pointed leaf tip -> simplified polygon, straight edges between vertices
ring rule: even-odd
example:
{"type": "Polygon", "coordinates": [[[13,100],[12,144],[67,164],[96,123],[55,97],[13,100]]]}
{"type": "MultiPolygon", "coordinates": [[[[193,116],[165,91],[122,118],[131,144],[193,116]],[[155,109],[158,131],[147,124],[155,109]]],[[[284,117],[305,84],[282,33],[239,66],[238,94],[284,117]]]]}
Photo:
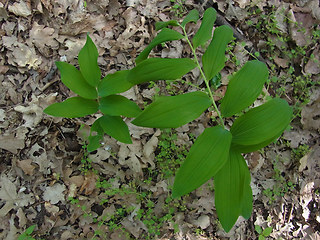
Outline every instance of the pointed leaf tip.
{"type": "Polygon", "coordinates": [[[229,155],[229,149],[232,137],[230,132],[224,129],[220,125],[215,127],[207,128],[196,140],[191,148],[187,157],[179,169],[176,175],[173,188],[172,195],[175,198],[182,196],[194,190],[216,175],[219,170],[223,167],[227,160],[229,155]]]}
{"type": "Polygon", "coordinates": [[[214,23],[216,19],[216,10],[213,8],[208,8],[205,12],[203,16],[202,22],[199,29],[195,35],[192,40],[193,43],[193,47],[196,48],[206,43],[212,36],[212,31],[214,23]]]}
{"type": "Polygon", "coordinates": [[[262,91],[263,85],[267,81],[268,77],[268,70],[266,65],[260,61],[254,60],[246,63],[231,79],[228,85],[227,90],[223,99],[220,106],[221,112],[224,117],[229,117],[235,114],[240,112],[253,103],[262,91]]]}
{"type": "Polygon", "coordinates": [[[72,65],[65,62],[56,62],[56,66],[57,66],[61,74],[61,81],[71,90],[75,93],[84,98],[89,99],[96,99],[98,95],[96,89],[87,83],[80,71],[75,67],[72,65]]]}
{"type": "Polygon", "coordinates": [[[208,80],[211,80],[218,72],[222,70],[225,64],[225,53],[227,45],[233,38],[233,33],[231,28],[225,25],[215,28],[212,40],[209,45],[202,57],[202,61],[204,73],[208,80]]]}
{"type": "Polygon", "coordinates": [[[247,189],[251,190],[250,185],[250,173],[246,163],[244,159],[241,154],[230,149],[229,157],[225,165],[221,169],[214,177],[215,195],[215,205],[220,223],[226,232],[229,232],[237,220],[240,215],[246,215],[251,214],[252,207],[252,193],[250,199],[250,193],[247,189]]]}
{"type": "Polygon", "coordinates": [[[212,103],[208,95],[202,92],[198,91],[175,96],[171,96],[161,97],[157,99],[152,103],[139,115],[131,122],[138,126],[146,127],[167,128],[176,128],[181,126],[199,117],[212,103]]]}
{"type": "Polygon", "coordinates": [[[85,44],[84,46],[80,51],[78,57],[78,61],[80,66],[80,70],[84,78],[87,82],[87,83],[93,87],[95,87],[99,84],[101,76],[101,72],[97,62],[98,56],[99,56],[98,51],[95,45],[89,35],[87,35],[87,39],[85,44]]]}
{"type": "Polygon", "coordinates": [[[64,101],[59,103],[55,103],[47,107],[44,111],[46,114],[58,117],[74,118],[79,117],[83,117],[97,112],[98,110],[98,105],[97,101],[93,100],[86,99],[79,97],[71,97],[73,98],[69,98],[64,101]]]}

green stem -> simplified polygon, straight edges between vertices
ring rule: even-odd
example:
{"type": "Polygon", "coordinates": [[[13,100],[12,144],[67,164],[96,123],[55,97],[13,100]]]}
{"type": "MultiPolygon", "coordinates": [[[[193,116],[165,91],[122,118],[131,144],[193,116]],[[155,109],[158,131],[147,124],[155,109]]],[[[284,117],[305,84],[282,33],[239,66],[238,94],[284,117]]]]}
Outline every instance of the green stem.
{"type": "Polygon", "coordinates": [[[209,95],[210,97],[215,110],[217,113],[221,123],[221,127],[222,126],[225,128],[224,122],[221,114],[215,102],[213,94],[210,88],[209,82],[206,77],[202,69],[198,59],[196,55],[196,52],[192,45],[192,44],[189,39],[185,30],[185,28],[180,25],[180,26],[183,30],[185,38],[191,49],[194,56],[194,59],[196,63],[202,77],[203,78],[209,93],[209,95]]]}

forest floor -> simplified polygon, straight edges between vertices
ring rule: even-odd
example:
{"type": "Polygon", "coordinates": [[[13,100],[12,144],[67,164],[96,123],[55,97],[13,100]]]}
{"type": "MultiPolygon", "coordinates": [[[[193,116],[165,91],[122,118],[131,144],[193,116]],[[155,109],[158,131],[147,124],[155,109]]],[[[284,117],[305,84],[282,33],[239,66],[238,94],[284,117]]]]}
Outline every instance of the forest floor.
{"type": "MultiPolygon", "coordinates": [[[[296,239],[320,240],[320,235],[320,80],[320,8],[318,0],[279,1],[251,0],[220,1],[120,0],[34,0],[0,0],[0,151],[0,239],[12,240],[17,239],[190,239],[296,239]],[[173,19],[181,21],[188,12],[196,7],[201,14],[208,6],[214,6],[218,12],[221,20],[229,23],[238,39],[228,45],[226,66],[221,73],[221,83],[216,91],[217,99],[224,94],[228,81],[228,76],[240,69],[246,61],[257,58],[266,63],[269,69],[269,79],[263,90],[264,94],[254,105],[258,105],[262,97],[277,96],[286,100],[294,109],[294,118],[286,131],[278,140],[262,150],[244,155],[251,172],[251,186],[253,190],[253,212],[249,221],[240,218],[229,233],[225,233],[219,223],[214,204],[213,180],[180,199],[171,199],[171,189],[175,173],[194,140],[205,127],[212,126],[214,114],[207,112],[194,121],[179,128],[161,130],[136,127],[129,123],[133,145],[123,144],[105,135],[104,146],[89,155],[85,150],[86,133],[96,116],[78,119],[54,118],[43,113],[43,109],[53,102],[59,102],[74,95],[60,80],[60,75],[55,66],[55,61],[65,61],[77,66],[77,55],[84,45],[87,32],[97,46],[99,54],[98,62],[103,76],[116,71],[134,67],[134,59],[156,35],[155,22],[173,19]]],[[[141,85],[126,92],[125,96],[135,101],[142,107],[156,96],[188,92],[201,83],[198,71],[192,71],[183,77],[183,81],[159,82],[141,85]]],[[[175,41],[155,48],[151,55],[157,57],[188,57],[192,53],[184,41],[175,41]]],[[[187,29],[190,36],[199,28],[199,24],[189,23],[187,29]]]]}

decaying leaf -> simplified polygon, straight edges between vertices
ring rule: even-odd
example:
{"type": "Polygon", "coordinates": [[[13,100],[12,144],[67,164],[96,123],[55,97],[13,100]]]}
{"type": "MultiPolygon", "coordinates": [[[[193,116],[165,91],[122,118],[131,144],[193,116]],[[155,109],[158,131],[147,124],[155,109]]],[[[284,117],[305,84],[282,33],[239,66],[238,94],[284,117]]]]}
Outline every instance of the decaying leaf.
{"type": "Polygon", "coordinates": [[[25,141],[26,140],[17,138],[14,134],[9,134],[11,135],[4,135],[0,136],[0,148],[7,150],[15,154],[17,153],[18,149],[23,149],[25,146],[25,141]]]}
{"type": "Polygon", "coordinates": [[[23,207],[33,203],[34,201],[32,193],[26,194],[21,191],[17,192],[16,184],[9,179],[5,174],[2,174],[0,178],[0,187],[1,185],[0,194],[0,199],[4,200],[5,201],[5,205],[0,208],[0,217],[4,217],[12,208],[19,207],[23,207]]]}
{"type": "Polygon", "coordinates": [[[16,2],[11,5],[9,5],[8,10],[18,16],[27,17],[30,15],[31,15],[31,8],[30,4],[29,4],[24,1],[19,1],[21,2],[16,2]]]}
{"type": "Polygon", "coordinates": [[[51,54],[53,49],[57,49],[59,46],[59,42],[55,39],[59,36],[58,35],[54,28],[47,27],[44,25],[40,25],[36,22],[34,22],[31,30],[30,31],[30,37],[35,45],[38,49],[44,56],[49,57],[51,54]]]}
{"type": "Polygon", "coordinates": [[[301,121],[302,124],[305,129],[312,129],[319,130],[320,128],[320,90],[318,89],[317,89],[310,98],[312,99],[309,104],[303,107],[301,113],[302,118],[301,121]]]}
{"type": "Polygon", "coordinates": [[[98,178],[98,176],[94,173],[90,171],[85,176],[84,182],[83,183],[80,189],[80,191],[81,193],[83,190],[85,195],[89,195],[93,193],[94,190],[96,190],[96,182],[98,178]]]}
{"type": "Polygon", "coordinates": [[[59,201],[64,202],[65,200],[65,194],[63,193],[66,189],[65,185],[57,183],[52,186],[47,186],[43,194],[43,198],[44,200],[49,202],[52,204],[57,204],[59,201]]]}
{"type": "Polygon", "coordinates": [[[26,159],[28,160],[17,160],[17,166],[21,168],[25,174],[30,175],[30,176],[33,175],[34,171],[35,167],[36,168],[33,164],[32,166],[32,160],[30,159],[26,159]]]}

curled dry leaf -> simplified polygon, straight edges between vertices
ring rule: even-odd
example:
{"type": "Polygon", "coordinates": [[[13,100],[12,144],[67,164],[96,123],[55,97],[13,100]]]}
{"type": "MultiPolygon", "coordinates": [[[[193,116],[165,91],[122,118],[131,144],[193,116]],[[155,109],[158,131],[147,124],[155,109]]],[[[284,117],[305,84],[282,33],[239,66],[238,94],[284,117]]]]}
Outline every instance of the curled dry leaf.
{"type": "Polygon", "coordinates": [[[87,195],[91,195],[96,188],[96,182],[98,178],[98,176],[92,172],[90,170],[85,176],[84,182],[83,183],[80,189],[80,192],[84,191],[84,194],[87,195]]]}
{"type": "Polygon", "coordinates": [[[43,194],[43,198],[44,200],[49,202],[52,204],[57,204],[59,201],[64,202],[65,200],[65,194],[63,193],[66,189],[65,185],[56,183],[56,184],[52,186],[48,186],[44,192],[43,194]]]}
{"type": "Polygon", "coordinates": [[[21,2],[16,2],[11,5],[9,5],[8,10],[17,16],[28,17],[30,14],[31,16],[31,6],[24,1],[19,1],[21,2]]]}
{"type": "Polygon", "coordinates": [[[30,159],[26,159],[28,160],[17,160],[17,166],[22,169],[24,173],[31,176],[32,174],[33,176],[34,170],[36,168],[33,164],[32,166],[32,160],[30,159]]]}
{"type": "Polygon", "coordinates": [[[51,54],[52,49],[57,49],[59,46],[59,44],[55,38],[59,37],[58,36],[58,35],[53,28],[47,27],[44,25],[40,25],[36,22],[34,22],[34,23],[31,30],[30,31],[30,37],[35,45],[41,53],[47,57],[49,57],[51,54]]]}

